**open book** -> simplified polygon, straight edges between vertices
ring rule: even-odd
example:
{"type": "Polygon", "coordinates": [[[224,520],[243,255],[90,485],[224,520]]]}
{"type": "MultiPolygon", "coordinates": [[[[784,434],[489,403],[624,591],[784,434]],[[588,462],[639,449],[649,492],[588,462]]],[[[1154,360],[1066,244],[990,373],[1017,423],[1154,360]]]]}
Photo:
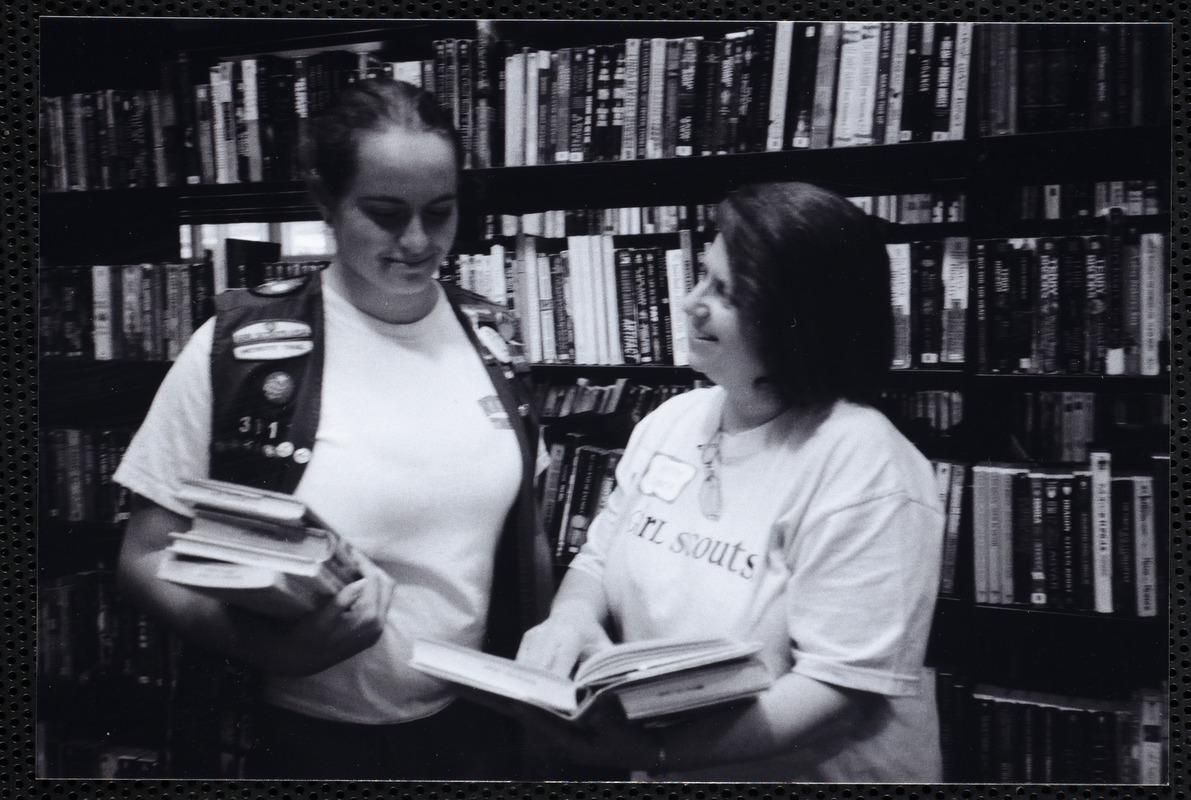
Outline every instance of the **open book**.
{"type": "Polygon", "coordinates": [[[310,611],[361,575],[352,548],[299,500],[293,496],[215,480],[205,479],[186,481],[178,497],[193,507],[195,515],[191,530],[172,532],[166,554],[158,570],[158,578],[190,587],[220,599],[270,616],[293,617],[310,611]]]}
{"type": "Polygon", "coordinates": [[[628,720],[649,720],[709,706],[750,698],[772,685],[772,676],[757,656],[758,646],[720,639],[704,640],[656,639],[610,646],[584,661],[570,680],[511,660],[444,642],[423,640],[415,641],[410,666],[430,675],[468,687],[539,707],[567,720],[579,719],[602,695],[609,694],[620,704],[628,720]]]}

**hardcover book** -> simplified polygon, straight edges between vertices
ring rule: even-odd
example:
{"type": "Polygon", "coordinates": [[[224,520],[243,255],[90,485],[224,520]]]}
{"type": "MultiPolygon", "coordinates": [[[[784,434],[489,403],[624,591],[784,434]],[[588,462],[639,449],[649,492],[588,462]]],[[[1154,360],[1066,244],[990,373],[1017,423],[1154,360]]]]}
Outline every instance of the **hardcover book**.
{"type": "Polygon", "coordinates": [[[540,708],[563,719],[578,720],[606,694],[618,702],[629,721],[650,720],[714,705],[749,699],[769,687],[773,679],[757,655],[758,646],[723,640],[676,640],[656,639],[610,646],[584,661],[571,679],[507,659],[444,642],[415,640],[411,663],[414,668],[442,679],[540,708]]]}

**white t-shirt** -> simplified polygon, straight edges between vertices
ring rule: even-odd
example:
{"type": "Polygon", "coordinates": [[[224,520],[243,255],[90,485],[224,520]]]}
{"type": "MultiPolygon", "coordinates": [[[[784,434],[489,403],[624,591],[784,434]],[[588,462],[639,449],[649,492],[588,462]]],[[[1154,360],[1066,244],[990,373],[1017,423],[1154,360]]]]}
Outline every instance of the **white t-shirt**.
{"type": "MultiPolygon", "coordinates": [[[[385,631],[376,645],[322,672],[306,677],[268,677],[265,698],[273,704],[320,718],[367,723],[392,723],[423,717],[443,708],[453,698],[447,686],[407,666],[412,639],[431,636],[478,649],[484,637],[497,540],[520,485],[521,459],[514,432],[481,361],[442,293],[428,317],[406,326],[385,323],[363,314],[324,282],[325,358],[320,420],[312,458],[294,494],[391,575],[397,584],[385,631]]],[[[114,480],[176,513],[191,514],[174,496],[182,478],[208,475],[211,422],[210,354],[214,323],[210,321],[194,335],[166,377],[114,480]]]]}
{"type": "Polygon", "coordinates": [[[698,450],[720,425],[724,394],[719,387],[692,391],[668,401],[636,427],[617,471],[617,489],[591,527],[587,544],[571,565],[603,581],[610,610],[625,641],[658,636],[721,636],[763,644],[763,655],[776,676],[791,670],[830,684],[873,693],[865,708],[816,735],[812,743],[771,759],[683,773],[683,780],[923,782],[940,780],[940,759],[933,679],[923,665],[938,583],[943,521],[930,463],[875,409],[840,401],[812,431],[789,412],[759,427],[723,438],[718,473],[722,491],[721,518],[714,522],[701,514],[698,493],[706,475],[698,450]]]}

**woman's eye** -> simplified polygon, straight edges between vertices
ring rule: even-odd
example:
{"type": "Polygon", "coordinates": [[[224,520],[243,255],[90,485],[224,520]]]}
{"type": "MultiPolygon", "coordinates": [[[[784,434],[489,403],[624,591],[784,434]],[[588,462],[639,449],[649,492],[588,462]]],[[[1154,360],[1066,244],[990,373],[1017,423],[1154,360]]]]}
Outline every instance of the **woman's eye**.
{"type": "Polygon", "coordinates": [[[400,221],[404,215],[403,210],[398,208],[382,207],[364,209],[368,216],[380,224],[391,224],[400,221]]]}
{"type": "Polygon", "coordinates": [[[428,209],[425,213],[426,218],[435,221],[444,221],[449,220],[453,213],[453,209],[449,207],[444,208],[434,208],[428,209]]]}

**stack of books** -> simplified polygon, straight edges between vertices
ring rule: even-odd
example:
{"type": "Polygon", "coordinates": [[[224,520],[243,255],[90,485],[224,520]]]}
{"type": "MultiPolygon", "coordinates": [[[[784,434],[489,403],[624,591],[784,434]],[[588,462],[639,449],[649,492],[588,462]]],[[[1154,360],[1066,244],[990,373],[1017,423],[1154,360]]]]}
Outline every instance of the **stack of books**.
{"type": "Polygon", "coordinates": [[[228,603],[277,618],[295,618],[313,610],[339,590],[360,577],[358,563],[351,547],[300,501],[292,496],[215,480],[187,480],[178,498],[195,508],[194,526],[189,530],[170,533],[170,544],[158,571],[158,578],[198,590],[228,603]]]}

